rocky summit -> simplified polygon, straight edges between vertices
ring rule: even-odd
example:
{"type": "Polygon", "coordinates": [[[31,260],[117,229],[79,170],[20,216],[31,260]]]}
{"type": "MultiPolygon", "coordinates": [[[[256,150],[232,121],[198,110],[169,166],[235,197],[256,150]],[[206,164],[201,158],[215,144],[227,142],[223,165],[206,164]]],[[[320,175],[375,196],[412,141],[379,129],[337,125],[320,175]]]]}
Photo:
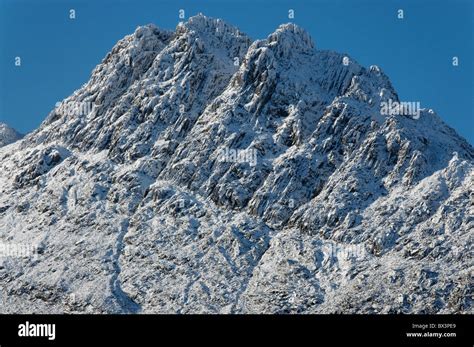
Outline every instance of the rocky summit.
{"type": "Polygon", "coordinates": [[[7,124],[0,122],[0,147],[2,147],[10,144],[22,138],[22,135],[19,133],[14,129],[8,126],[7,124]]]}
{"type": "Polygon", "coordinates": [[[392,112],[381,114],[381,105],[401,102],[388,77],[376,66],[364,67],[346,55],[318,49],[306,31],[293,24],[284,24],[265,39],[255,41],[224,21],[199,15],[179,24],[173,33],[149,24],[120,40],[93,71],[89,81],[54,108],[38,129],[11,145],[0,147],[0,313],[473,313],[474,149],[431,109],[419,109],[416,117],[392,112]]]}

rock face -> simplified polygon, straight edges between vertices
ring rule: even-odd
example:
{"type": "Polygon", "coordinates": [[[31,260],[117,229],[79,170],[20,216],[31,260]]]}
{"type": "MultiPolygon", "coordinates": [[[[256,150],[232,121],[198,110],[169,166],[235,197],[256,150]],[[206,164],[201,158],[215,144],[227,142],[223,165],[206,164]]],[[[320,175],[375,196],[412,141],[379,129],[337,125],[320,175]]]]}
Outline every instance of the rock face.
{"type": "Polygon", "coordinates": [[[7,125],[7,124],[0,122],[0,147],[10,144],[22,138],[22,135],[20,134],[15,130],[7,125]]]}
{"type": "Polygon", "coordinates": [[[51,112],[40,128],[16,144],[0,149],[0,242],[5,251],[0,260],[1,313],[55,312],[141,313],[473,313],[473,148],[430,110],[421,110],[419,119],[405,115],[381,115],[380,103],[400,100],[386,75],[376,66],[365,68],[338,53],[318,50],[307,33],[293,24],[282,25],[266,39],[253,42],[243,33],[220,20],[198,15],[169,32],[148,24],[121,40],[94,70],[89,82],[63,101],[63,105],[94,105],[89,113],[51,112]],[[12,245],[35,246],[32,255],[21,257],[11,251],[12,245]]]}

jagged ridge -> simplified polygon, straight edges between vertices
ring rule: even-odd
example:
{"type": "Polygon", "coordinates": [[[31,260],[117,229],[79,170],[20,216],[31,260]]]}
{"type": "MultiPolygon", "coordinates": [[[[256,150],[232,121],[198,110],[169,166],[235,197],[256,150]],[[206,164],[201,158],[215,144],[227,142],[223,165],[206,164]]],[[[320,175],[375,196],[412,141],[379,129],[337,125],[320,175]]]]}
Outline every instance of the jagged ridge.
{"type": "Polygon", "coordinates": [[[239,30],[219,20],[199,15],[180,25],[171,33],[149,24],[119,42],[93,72],[90,81],[62,103],[94,103],[92,113],[71,116],[54,109],[39,129],[17,144],[0,152],[0,241],[37,242],[43,252],[37,260],[9,259],[0,266],[1,287],[9,294],[2,312],[386,312],[473,312],[469,277],[472,270],[472,222],[470,207],[474,150],[431,110],[423,110],[418,121],[407,116],[381,116],[380,102],[399,98],[386,75],[376,65],[366,69],[350,58],[349,66],[342,64],[344,55],[315,49],[309,34],[294,24],[284,24],[266,39],[253,42],[239,30]],[[256,163],[219,160],[225,149],[256,151],[256,163]]]}

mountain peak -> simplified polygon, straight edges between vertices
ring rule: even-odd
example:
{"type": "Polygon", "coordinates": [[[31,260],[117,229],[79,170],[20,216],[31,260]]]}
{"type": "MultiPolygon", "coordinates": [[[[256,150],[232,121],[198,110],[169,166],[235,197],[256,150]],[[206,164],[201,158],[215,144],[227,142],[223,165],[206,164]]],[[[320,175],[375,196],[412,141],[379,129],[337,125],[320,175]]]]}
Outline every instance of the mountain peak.
{"type": "Polygon", "coordinates": [[[223,19],[209,17],[199,12],[197,15],[189,17],[189,19],[185,22],[181,22],[178,24],[177,31],[178,33],[183,30],[183,28],[194,31],[201,34],[205,33],[212,34],[218,36],[230,35],[235,36],[246,36],[238,28],[227,23],[223,19]]]}
{"type": "Polygon", "coordinates": [[[268,36],[267,41],[271,44],[276,44],[280,45],[285,48],[297,50],[302,52],[306,52],[314,50],[315,46],[313,41],[311,37],[307,31],[293,23],[287,23],[279,26],[276,31],[268,36]]]}
{"type": "Polygon", "coordinates": [[[165,37],[169,36],[173,32],[166,30],[162,29],[158,27],[154,24],[153,23],[149,23],[149,24],[138,26],[133,34],[134,38],[141,39],[158,36],[157,37],[161,36],[165,37]]]}
{"type": "Polygon", "coordinates": [[[0,292],[11,293],[0,312],[16,312],[205,313],[336,313],[420,313],[427,309],[441,313],[472,312],[472,301],[458,293],[470,293],[469,257],[460,258],[456,250],[467,255],[473,242],[470,214],[474,150],[434,114],[421,110],[418,118],[400,114],[381,115],[380,102],[398,97],[380,68],[365,68],[338,53],[315,49],[308,33],[292,23],[284,24],[266,39],[253,42],[225,22],[199,14],[178,25],[175,33],[164,32],[153,25],[143,26],[118,42],[94,72],[89,82],[62,102],[74,112],[53,111],[47,123],[16,146],[0,149],[0,242],[38,244],[41,251],[36,261],[10,260],[0,266],[0,292]],[[61,273],[61,286],[54,285],[61,273]]]}
{"type": "Polygon", "coordinates": [[[0,147],[10,144],[14,142],[15,142],[23,137],[23,135],[18,132],[14,129],[10,127],[6,124],[2,122],[0,122],[0,147]]]}

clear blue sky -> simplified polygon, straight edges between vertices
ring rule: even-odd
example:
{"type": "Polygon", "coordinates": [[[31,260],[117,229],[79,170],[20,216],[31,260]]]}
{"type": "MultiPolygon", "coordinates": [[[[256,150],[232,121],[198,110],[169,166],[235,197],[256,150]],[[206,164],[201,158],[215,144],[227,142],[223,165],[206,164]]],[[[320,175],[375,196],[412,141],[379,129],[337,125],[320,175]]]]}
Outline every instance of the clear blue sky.
{"type": "Polygon", "coordinates": [[[134,31],[137,26],[150,23],[166,29],[174,29],[179,20],[178,9],[185,9],[187,17],[202,12],[206,15],[221,18],[238,27],[254,39],[264,38],[276,29],[279,24],[289,22],[288,9],[295,9],[294,22],[309,31],[318,49],[328,49],[348,54],[364,66],[375,64],[381,67],[390,78],[403,101],[421,101],[421,106],[432,108],[473,145],[474,141],[474,90],[473,23],[474,1],[470,0],[316,0],[312,1],[206,0],[171,1],[145,0],[100,1],[94,0],[0,0],[0,120],[25,133],[37,127],[57,102],[66,97],[88,80],[91,72],[118,40],[134,31]],[[397,9],[404,9],[405,20],[397,19],[397,9]],[[73,7],[76,11],[76,20],[69,20],[69,11],[73,7]],[[15,56],[21,56],[22,67],[14,67],[15,56]],[[459,67],[452,67],[452,56],[459,56],[459,67]]]}

